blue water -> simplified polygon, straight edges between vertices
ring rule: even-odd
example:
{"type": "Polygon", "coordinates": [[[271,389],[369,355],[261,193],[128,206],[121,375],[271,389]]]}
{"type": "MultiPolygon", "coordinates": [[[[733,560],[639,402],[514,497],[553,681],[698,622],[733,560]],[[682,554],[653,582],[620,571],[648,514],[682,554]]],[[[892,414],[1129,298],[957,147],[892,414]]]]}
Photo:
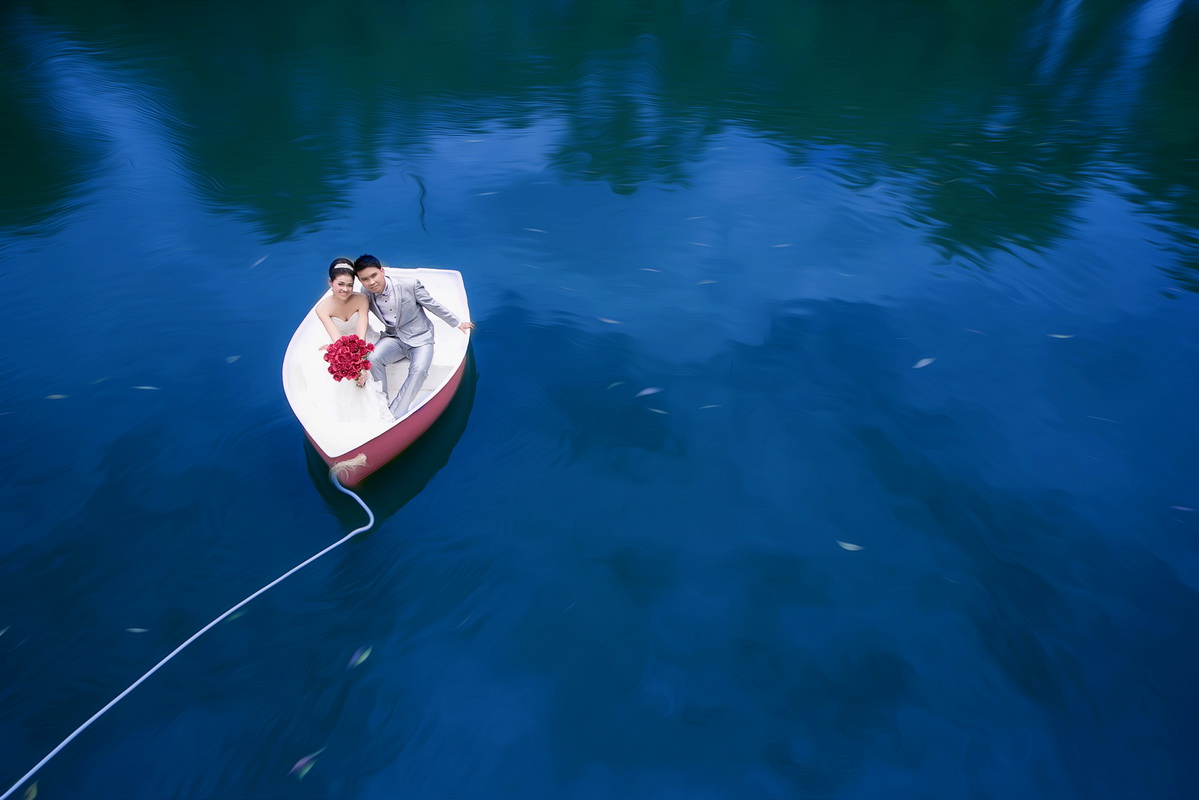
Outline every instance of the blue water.
{"type": "Polygon", "coordinates": [[[1181,798],[1196,794],[1199,703],[1199,443],[1193,401],[1199,391],[1199,176],[1195,122],[1199,8],[1192,2],[766,3],[503,2],[129,6],[23,2],[0,11],[7,179],[0,195],[3,349],[0,394],[0,792],[128,684],[214,616],[366,520],[355,503],[334,491],[285,402],[279,376],[286,341],[322,290],[329,260],[371,251],[388,264],[461,269],[475,320],[470,374],[453,406],[421,443],[362,487],[379,524],[220,624],[92,726],[36,776],[39,798],[1181,798]]]}

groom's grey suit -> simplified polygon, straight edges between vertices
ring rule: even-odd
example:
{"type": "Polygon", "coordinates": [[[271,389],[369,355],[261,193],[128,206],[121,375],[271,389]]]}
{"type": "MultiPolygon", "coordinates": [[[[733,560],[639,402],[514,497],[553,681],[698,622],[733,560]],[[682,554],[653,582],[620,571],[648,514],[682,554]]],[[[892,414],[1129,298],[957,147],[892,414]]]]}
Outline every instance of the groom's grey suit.
{"type": "Polygon", "coordinates": [[[366,292],[371,311],[385,326],[371,356],[371,375],[381,382],[385,397],[388,392],[385,366],[405,358],[411,359],[408,377],[389,406],[394,416],[398,419],[407,411],[427,376],[432,361],[434,345],[434,326],[424,311],[429,310],[455,328],[460,324],[458,317],[436,301],[416,278],[384,272],[385,290],[381,293],[366,292]]]}

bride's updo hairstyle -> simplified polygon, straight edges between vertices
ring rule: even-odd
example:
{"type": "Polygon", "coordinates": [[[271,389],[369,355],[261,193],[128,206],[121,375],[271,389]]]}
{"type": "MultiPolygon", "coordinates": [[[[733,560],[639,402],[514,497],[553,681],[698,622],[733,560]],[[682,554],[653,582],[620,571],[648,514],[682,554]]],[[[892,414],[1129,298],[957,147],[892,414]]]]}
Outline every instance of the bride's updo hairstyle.
{"type": "Polygon", "coordinates": [[[355,277],[354,262],[346,257],[340,257],[333,260],[329,268],[329,281],[332,282],[337,275],[345,274],[353,279],[355,277]]]}

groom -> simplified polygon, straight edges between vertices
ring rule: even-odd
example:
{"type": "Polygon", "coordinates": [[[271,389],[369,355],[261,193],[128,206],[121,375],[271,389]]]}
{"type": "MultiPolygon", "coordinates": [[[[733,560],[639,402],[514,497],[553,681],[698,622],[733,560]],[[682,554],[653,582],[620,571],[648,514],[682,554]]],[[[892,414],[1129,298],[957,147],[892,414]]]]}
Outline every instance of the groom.
{"type": "Polygon", "coordinates": [[[432,324],[424,310],[430,311],[451,325],[464,332],[475,327],[472,322],[459,320],[455,315],[431,297],[418,279],[397,274],[386,274],[383,266],[374,255],[364,254],[354,262],[355,273],[366,290],[371,311],[386,326],[371,355],[371,375],[382,384],[385,397],[388,393],[386,366],[405,358],[410,359],[408,376],[394,399],[389,404],[392,414],[398,419],[407,412],[427,376],[434,352],[434,334],[432,324]]]}

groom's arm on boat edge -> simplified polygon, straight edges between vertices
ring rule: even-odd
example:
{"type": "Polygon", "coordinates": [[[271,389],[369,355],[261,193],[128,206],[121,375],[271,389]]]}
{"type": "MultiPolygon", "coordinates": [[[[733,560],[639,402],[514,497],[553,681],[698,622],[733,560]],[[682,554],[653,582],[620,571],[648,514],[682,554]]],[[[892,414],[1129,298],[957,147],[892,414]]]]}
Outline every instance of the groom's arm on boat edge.
{"type": "Polygon", "coordinates": [[[464,332],[475,327],[474,323],[469,321],[460,321],[458,317],[434,299],[420,281],[416,280],[413,288],[415,298],[420,306],[432,312],[451,326],[464,332]]]}

